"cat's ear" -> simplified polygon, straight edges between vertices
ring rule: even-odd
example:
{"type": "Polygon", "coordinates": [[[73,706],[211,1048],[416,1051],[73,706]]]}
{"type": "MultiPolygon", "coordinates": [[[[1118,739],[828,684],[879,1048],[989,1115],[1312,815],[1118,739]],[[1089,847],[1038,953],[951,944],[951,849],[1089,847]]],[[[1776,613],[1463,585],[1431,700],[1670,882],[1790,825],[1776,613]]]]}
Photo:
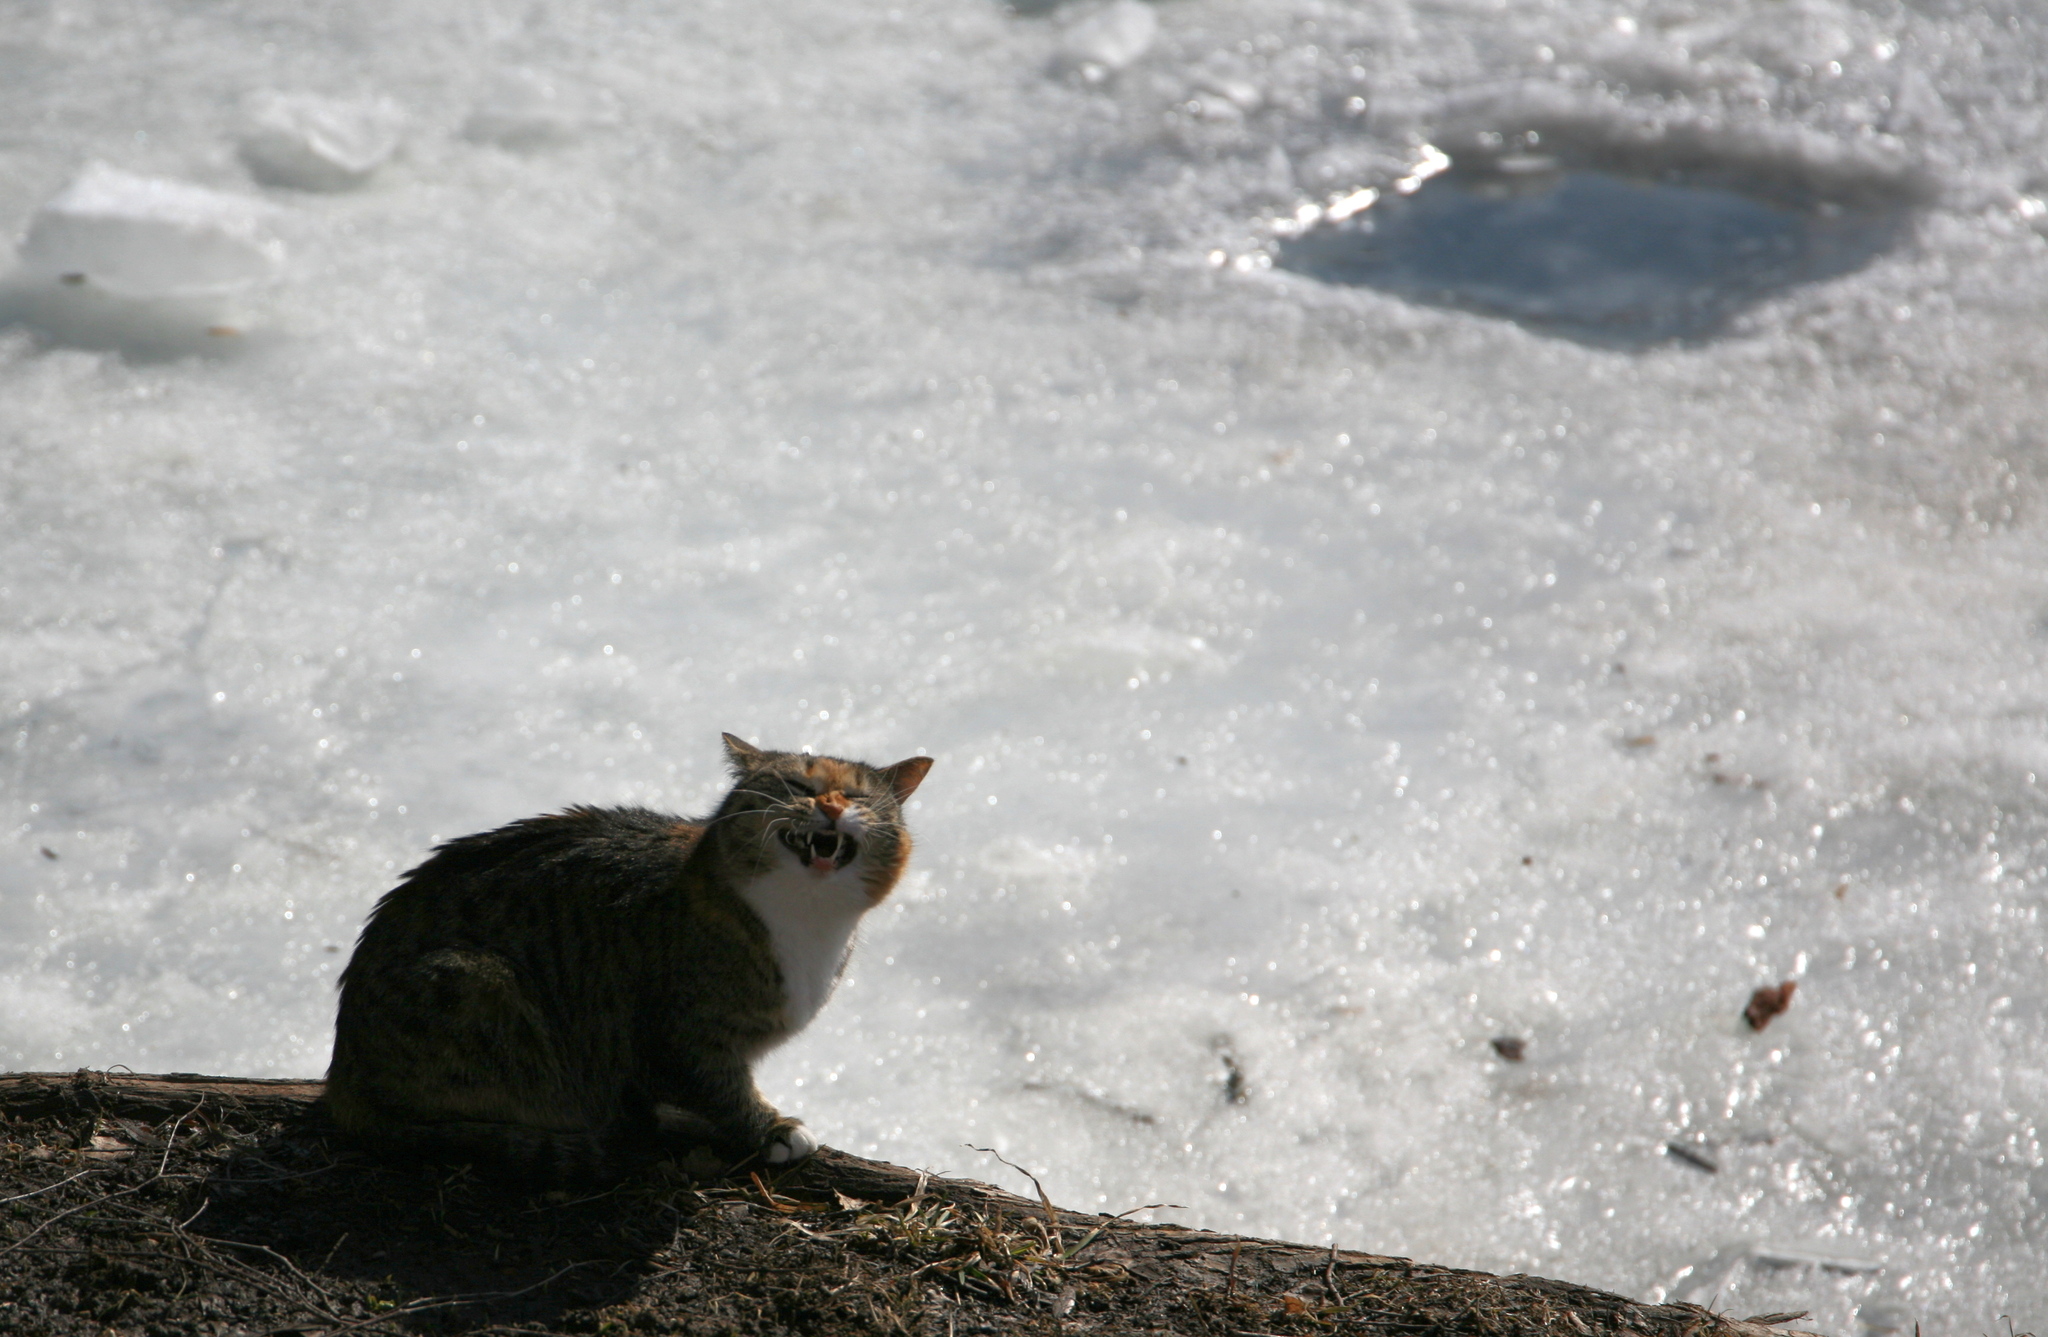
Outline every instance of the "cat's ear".
{"type": "Polygon", "coordinates": [[[745,773],[758,767],[764,759],[765,753],[733,734],[728,732],[721,735],[731,764],[740,772],[745,773]]]}
{"type": "Polygon", "coordinates": [[[905,759],[883,769],[878,773],[888,782],[898,802],[906,800],[919,786],[932,764],[933,758],[926,756],[918,756],[905,759]]]}

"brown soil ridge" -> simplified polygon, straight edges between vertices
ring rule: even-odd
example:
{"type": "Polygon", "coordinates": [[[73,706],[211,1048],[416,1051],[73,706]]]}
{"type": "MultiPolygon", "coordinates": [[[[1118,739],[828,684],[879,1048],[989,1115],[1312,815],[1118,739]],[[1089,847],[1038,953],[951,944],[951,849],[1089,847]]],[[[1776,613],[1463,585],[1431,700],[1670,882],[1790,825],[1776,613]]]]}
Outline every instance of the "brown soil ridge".
{"type": "Polygon", "coordinates": [[[1335,1333],[1501,1337],[1773,1337],[1791,1314],[1736,1321],[1689,1304],[1650,1305],[1566,1282],[1438,1267],[1400,1259],[1065,1211],[971,1180],[940,1177],[825,1149],[800,1166],[703,1180],[663,1165],[605,1192],[545,1193],[498,1183],[470,1168],[383,1163],[342,1142],[323,1112],[321,1083],[84,1071],[0,1075],[0,1331],[20,1337],[287,1337],[684,1333],[696,1337],[980,1337],[985,1334],[1189,1334],[1201,1337],[1307,1337],[1335,1333]]]}

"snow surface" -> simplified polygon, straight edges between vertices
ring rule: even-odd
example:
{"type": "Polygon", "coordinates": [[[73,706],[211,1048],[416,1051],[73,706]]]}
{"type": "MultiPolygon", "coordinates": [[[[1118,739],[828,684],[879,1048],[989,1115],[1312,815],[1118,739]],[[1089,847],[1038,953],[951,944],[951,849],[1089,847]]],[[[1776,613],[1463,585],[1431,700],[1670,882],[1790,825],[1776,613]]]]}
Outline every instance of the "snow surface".
{"type": "Polygon", "coordinates": [[[372,900],[435,841],[575,801],[705,807],[720,791],[718,731],[886,761],[928,749],[913,875],[870,925],[839,997],[762,1074],[770,1094],[836,1146],[935,1169],[1001,1177],[971,1141],[1033,1168],[1055,1198],[1491,1269],[1528,1270],[1744,1314],[1811,1307],[1827,1331],[1981,1331],[2046,1322],[2048,1072],[2044,439],[2048,29],[1969,3],[1182,0],[1121,71],[1073,56],[1081,9],[1015,14],[992,4],[325,3],[17,0],[0,35],[0,233],[15,238],[89,163],[269,204],[290,259],[229,331],[186,343],[17,301],[0,342],[0,676],[9,726],[0,802],[0,1063],[317,1075],[327,1059],[335,975],[372,900]],[[1809,171],[1925,181],[1912,239],[1859,273],[1764,303],[1712,345],[1611,352],[1272,270],[1274,223],[1412,174],[1436,141],[1543,122],[1809,171]],[[319,194],[256,183],[237,146],[262,91],[403,110],[405,142],[359,189],[319,194]],[[1738,1020],[1752,988],[1796,979],[1793,1007],[1759,1035],[1738,1020]]]}

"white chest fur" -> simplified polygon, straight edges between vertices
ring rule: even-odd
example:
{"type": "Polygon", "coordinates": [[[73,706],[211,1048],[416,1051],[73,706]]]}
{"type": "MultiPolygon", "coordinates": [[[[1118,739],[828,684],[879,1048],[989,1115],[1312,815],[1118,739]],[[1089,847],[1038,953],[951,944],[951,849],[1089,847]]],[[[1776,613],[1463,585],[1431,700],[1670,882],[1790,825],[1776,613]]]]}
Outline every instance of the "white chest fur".
{"type": "Polygon", "coordinates": [[[742,896],[766,926],[785,988],[788,1035],[808,1024],[830,996],[843,968],[859,918],[872,906],[858,873],[851,867],[821,877],[792,860],[777,861],[779,865],[744,888],[742,896]]]}

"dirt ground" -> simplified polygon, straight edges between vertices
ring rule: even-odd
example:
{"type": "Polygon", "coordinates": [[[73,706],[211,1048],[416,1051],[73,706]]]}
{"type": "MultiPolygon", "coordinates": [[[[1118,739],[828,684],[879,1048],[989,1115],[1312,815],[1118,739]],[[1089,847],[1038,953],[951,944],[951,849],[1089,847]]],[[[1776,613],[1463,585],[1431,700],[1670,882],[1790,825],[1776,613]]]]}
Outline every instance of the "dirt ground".
{"type": "Polygon", "coordinates": [[[665,1164],[606,1192],[550,1193],[499,1183],[471,1168],[382,1163],[336,1137],[311,1083],[83,1072],[0,1075],[0,1332],[19,1337],[282,1337],[286,1334],[691,1334],[972,1337],[988,1334],[1198,1334],[1202,1337],[1306,1337],[1325,1333],[1697,1337],[1769,1337],[1790,1315],[1736,1322],[1690,1305],[1649,1306],[1563,1282],[1447,1269],[1396,1259],[1063,1212],[973,1181],[938,1178],[828,1150],[795,1169],[702,1179],[665,1164]]]}

